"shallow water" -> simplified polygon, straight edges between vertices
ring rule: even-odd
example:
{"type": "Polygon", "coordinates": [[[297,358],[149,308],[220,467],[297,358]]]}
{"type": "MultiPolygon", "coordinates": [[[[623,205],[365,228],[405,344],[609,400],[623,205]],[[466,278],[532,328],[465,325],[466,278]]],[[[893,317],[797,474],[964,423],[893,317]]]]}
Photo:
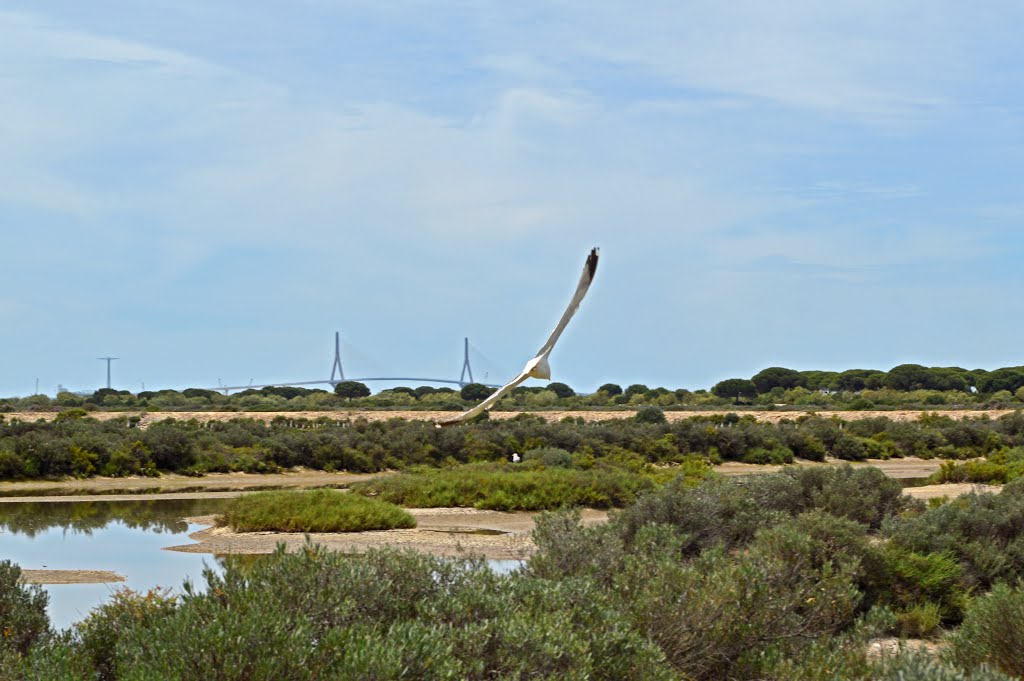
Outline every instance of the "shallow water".
{"type": "MultiPolygon", "coordinates": [[[[139,591],[157,587],[170,587],[177,592],[186,578],[196,585],[203,585],[202,573],[205,565],[218,572],[223,569],[221,560],[214,556],[161,550],[167,547],[192,543],[188,536],[202,527],[186,523],[182,518],[220,513],[229,500],[223,499],[197,500],[106,500],[79,502],[34,502],[0,503],[0,559],[8,559],[25,569],[86,570],[109,570],[126,577],[125,583],[42,585],[50,595],[49,614],[55,628],[66,628],[85,617],[91,609],[105,602],[116,588],[127,587],[139,591]]],[[[508,573],[523,564],[517,560],[493,560],[488,563],[497,573],[508,573]]]]}
{"type": "Polygon", "coordinates": [[[190,542],[188,534],[201,528],[184,522],[183,517],[220,512],[225,500],[103,501],[40,503],[35,502],[0,504],[0,559],[9,559],[26,569],[50,569],[63,570],[84,569],[113,571],[125,577],[125,583],[42,585],[50,595],[49,615],[55,627],[64,628],[81,619],[94,607],[105,601],[116,588],[127,587],[142,591],[159,586],[178,589],[186,578],[201,584],[204,565],[221,570],[214,556],[164,551],[160,549],[190,542]]]}

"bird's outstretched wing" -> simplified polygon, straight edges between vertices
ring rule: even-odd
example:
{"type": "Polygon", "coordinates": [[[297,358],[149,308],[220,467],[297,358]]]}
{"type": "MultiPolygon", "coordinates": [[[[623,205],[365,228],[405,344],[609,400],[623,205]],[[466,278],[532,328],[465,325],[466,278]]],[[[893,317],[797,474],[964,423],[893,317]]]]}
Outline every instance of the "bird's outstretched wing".
{"type": "Polygon", "coordinates": [[[545,357],[551,350],[584,298],[595,275],[598,261],[598,248],[593,248],[588,257],[575,292],[567,308],[556,326],[545,343],[535,357],[530,360],[518,375],[479,404],[454,418],[437,422],[438,427],[454,425],[465,422],[494,406],[503,396],[530,377],[532,371],[545,357]]]}
{"type": "Polygon", "coordinates": [[[453,418],[436,422],[437,427],[450,426],[465,422],[470,420],[481,413],[491,408],[503,397],[514,388],[523,382],[528,378],[533,367],[536,363],[537,358],[533,358],[516,377],[503,386],[477,405],[453,418]]]}
{"type": "Polygon", "coordinates": [[[551,350],[572,317],[575,313],[586,294],[594,278],[599,258],[599,248],[593,248],[588,256],[575,292],[567,308],[556,326],[536,356],[540,357],[551,350]]]}

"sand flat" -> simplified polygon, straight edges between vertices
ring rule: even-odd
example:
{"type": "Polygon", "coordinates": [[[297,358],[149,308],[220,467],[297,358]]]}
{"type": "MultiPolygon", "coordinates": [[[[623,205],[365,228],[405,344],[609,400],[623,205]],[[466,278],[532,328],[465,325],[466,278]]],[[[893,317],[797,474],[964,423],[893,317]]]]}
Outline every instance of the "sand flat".
{"type": "Polygon", "coordinates": [[[125,582],[125,577],[114,572],[102,570],[54,570],[46,569],[36,570],[22,569],[22,581],[27,584],[88,584],[125,582]]]}

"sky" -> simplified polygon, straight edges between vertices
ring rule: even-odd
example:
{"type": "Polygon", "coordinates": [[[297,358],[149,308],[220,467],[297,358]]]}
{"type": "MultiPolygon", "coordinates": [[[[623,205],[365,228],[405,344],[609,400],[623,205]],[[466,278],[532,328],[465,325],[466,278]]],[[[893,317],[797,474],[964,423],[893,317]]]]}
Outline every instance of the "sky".
{"type": "Polygon", "coordinates": [[[1024,262],[1023,4],[1011,1],[855,0],[583,2],[578,0],[521,1],[257,0],[2,0],[0,18],[0,395],[103,387],[109,355],[115,389],[141,390],[323,379],[330,375],[334,331],[341,332],[345,376],[389,375],[458,378],[466,335],[476,378],[500,384],[538,350],[567,303],[589,248],[599,245],[602,258],[593,288],[550,358],[554,378],[586,392],[605,382],[697,389],[773,366],[807,369],[889,368],[902,362],[987,369],[1024,364],[1024,262]]]}

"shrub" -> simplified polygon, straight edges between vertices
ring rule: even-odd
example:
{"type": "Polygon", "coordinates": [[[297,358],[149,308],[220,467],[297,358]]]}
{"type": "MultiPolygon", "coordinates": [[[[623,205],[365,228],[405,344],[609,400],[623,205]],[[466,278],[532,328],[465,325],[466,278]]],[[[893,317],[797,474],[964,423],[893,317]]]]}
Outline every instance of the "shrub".
{"type": "Polygon", "coordinates": [[[970,461],[963,463],[958,463],[951,461],[945,461],[940,465],[940,469],[929,478],[930,483],[953,483],[968,482],[984,484],[1005,484],[1010,478],[1010,468],[1005,465],[988,461],[970,461]]]}
{"type": "Polygon", "coordinates": [[[638,534],[635,551],[627,557],[616,585],[635,624],[657,642],[674,668],[687,679],[757,678],[748,669],[757,666],[761,654],[772,645],[790,651],[819,636],[830,636],[851,623],[860,597],[851,579],[851,566],[834,564],[804,535],[788,526],[761,531],[747,550],[733,556],[720,549],[706,551],[690,564],[681,565],[672,557],[677,551],[657,528],[646,528],[638,534]]]}
{"type": "Polygon", "coordinates": [[[954,556],[947,553],[917,553],[893,544],[886,547],[884,553],[890,577],[886,597],[887,602],[903,609],[905,613],[919,607],[936,607],[940,619],[947,621],[959,621],[966,599],[966,593],[961,583],[963,569],[954,556]]]}
{"type": "Polygon", "coordinates": [[[896,613],[899,633],[901,637],[912,638],[921,638],[931,636],[938,630],[943,618],[942,607],[934,602],[918,603],[905,610],[896,613]]]}
{"type": "Polygon", "coordinates": [[[207,571],[204,592],[188,588],[176,610],[147,629],[131,628],[118,646],[119,666],[127,679],[172,678],[187,681],[212,678],[230,679],[421,678],[425,679],[568,678],[658,680],[675,678],[658,647],[629,627],[603,593],[586,584],[527,579],[493,574],[483,562],[441,559],[393,552],[372,552],[364,556],[345,556],[310,546],[291,555],[281,550],[244,570],[229,562],[223,576],[207,571]]]}
{"type": "Polygon", "coordinates": [[[991,592],[978,598],[967,608],[962,625],[951,637],[950,657],[954,662],[968,668],[976,668],[986,662],[1010,675],[1017,677],[1024,675],[1024,591],[1019,587],[1011,587],[1005,584],[999,584],[994,587],[991,592]]]}
{"type": "Polygon", "coordinates": [[[227,525],[236,531],[323,532],[354,532],[416,527],[415,519],[405,510],[384,501],[332,490],[314,490],[310,491],[285,491],[257,492],[232,499],[224,513],[218,520],[218,524],[227,525]]]}
{"type": "Polygon", "coordinates": [[[570,452],[559,448],[548,447],[533,449],[528,451],[523,454],[523,460],[527,462],[535,462],[546,467],[570,468],[573,467],[573,456],[570,452]]]}
{"type": "Polygon", "coordinates": [[[884,528],[893,545],[921,554],[947,554],[955,558],[963,568],[963,579],[965,588],[988,587],[1000,580],[1015,580],[1024,577],[1024,480],[1017,480],[1006,485],[1000,494],[968,494],[950,502],[915,515],[890,519],[884,528]]]}
{"type": "Polygon", "coordinates": [[[921,504],[905,496],[899,482],[888,477],[878,469],[873,467],[854,468],[848,465],[835,466],[817,466],[786,470],[782,474],[790,477],[799,485],[802,498],[800,509],[821,509],[833,515],[850,519],[876,529],[880,527],[884,519],[914,508],[919,508],[921,504]]]}
{"type": "Polygon", "coordinates": [[[80,643],[81,651],[89,660],[99,680],[112,681],[118,678],[116,647],[127,631],[134,629],[148,629],[156,622],[172,613],[176,606],[176,598],[169,595],[169,590],[152,589],[143,594],[127,588],[114,590],[110,600],[93,610],[76,628],[80,643]]]}
{"type": "Polygon", "coordinates": [[[0,657],[12,652],[23,657],[39,639],[49,633],[50,625],[46,610],[49,595],[38,585],[25,585],[21,583],[21,568],[7,560],[0,560],[0,657]]]}
{"type": "Polygon", "coordinates": [[[524,510],[548,510],[570,506],[601,508],[621,507],[632,503],[640,492],[652,489],[655,485],[648,477],[618,468],[597,466],[589,470],[557,468],[538,469],[508,464],[470,464],[451,469],[406,472],[353,485],[351,491],[405,506],[422,508],[458,506],[507,511],[524,510]]]}
{"type": "Polygon", "coordinates": [[[653,405],[645,405],[638,409],[634,417],[637,422],[649,424],[665,424],[667,420],[662,409],[653,405]]]}

